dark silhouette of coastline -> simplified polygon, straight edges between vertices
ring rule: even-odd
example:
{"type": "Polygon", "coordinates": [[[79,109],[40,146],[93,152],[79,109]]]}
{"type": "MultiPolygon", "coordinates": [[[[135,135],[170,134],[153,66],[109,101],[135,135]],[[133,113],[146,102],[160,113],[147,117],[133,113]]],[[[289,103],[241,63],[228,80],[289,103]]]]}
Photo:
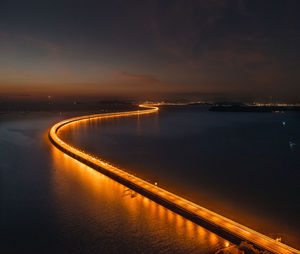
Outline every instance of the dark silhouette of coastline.
{"type": "Polygon", "coordinates": [[[102,100],[104,101],[88,102],[48,102],[44,101],[40,102],[26,102],[0,101],[0,113],[5,114],[3,113],[18,112],[76,112],[80,111],[85,112],[90,112],[109,111],[134,110],[138,108],[137,104],[133,102],[114,100],[102,100]]]}
{"type": "Polygon", "coordinates": [[[215,112],[278,112],[291,111],[295,111],[299,112],[300,110],[300,106],[255,106],[237,105],[215,105],[217,106],[213,106],[208,110],[215,112]]]}

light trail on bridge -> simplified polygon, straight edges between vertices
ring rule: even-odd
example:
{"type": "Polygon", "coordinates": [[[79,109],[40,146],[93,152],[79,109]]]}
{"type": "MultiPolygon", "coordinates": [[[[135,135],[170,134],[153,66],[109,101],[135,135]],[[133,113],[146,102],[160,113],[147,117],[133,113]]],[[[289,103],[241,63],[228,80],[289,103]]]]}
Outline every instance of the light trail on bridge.
{"type": "Polygon", "coordinates": [[[106,113],[98,114],[76,117],[61,121],[53,126],[49,132],[49,138],[53,144],[65,153],[85,164],[105,174],[127,186],[136,190],[140,193],[193,221],[203,221],[228,235],[235,237],[235,238],[249,242],[260,248],[274,253],[289,254],[300,254],[300,251],[240,224],[213,212],[188,200],[169,192],[166,190],[161,188],[156,185],[141,179],[109,163],[102,159],[98,158],[68,144],[59,138],[58,131],[65,126],[74,123],[74,122],[79,123],[83,121],[94,119],[101,119],[119,117],[133,116],[157,113],[159,108],[154,105],[139,105],[139,106],[146,109],[141,110],[122,112],[106,113]]]}

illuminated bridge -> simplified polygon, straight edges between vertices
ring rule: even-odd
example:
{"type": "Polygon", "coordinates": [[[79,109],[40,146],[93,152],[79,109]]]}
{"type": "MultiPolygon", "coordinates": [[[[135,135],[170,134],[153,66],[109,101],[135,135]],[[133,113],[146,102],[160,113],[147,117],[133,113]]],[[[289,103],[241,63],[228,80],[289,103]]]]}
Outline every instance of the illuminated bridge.
{"type": "Polygon", "coordinates": [[[78,123],[92,119],[99,119],[140,115],[149,114],[158,112],[158,107],[150,105],[139,105],[145,109],[127,112],[107,113],[99,114],[76,117],[59,122],[52,127],[49,132],[49,137],[52,143],[58,148],[65,153],[83,163],[106,175],[132,189],[162,205],[192,221],[203,226],[237,244],[242,241],[246,241],[262,249],[273,253],[292,254],[300,254],[300,251],[275,240],[251,229],[211,211],[194,203],[167,191],[153,184],[143,180],[131,174],[108,163],[66,143],[58,137],[58,131],[66,126],[75,122],[78,123]]]}

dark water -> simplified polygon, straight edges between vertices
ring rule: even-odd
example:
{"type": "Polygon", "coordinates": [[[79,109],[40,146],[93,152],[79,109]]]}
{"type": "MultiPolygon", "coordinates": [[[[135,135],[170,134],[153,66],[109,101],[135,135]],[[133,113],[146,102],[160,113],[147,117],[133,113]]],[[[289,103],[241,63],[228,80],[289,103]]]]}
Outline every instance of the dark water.
{"type": "Polygon", "coordinates": [[[272,237],[281,236],[285,242],[300,249],[299,237],[300,233],[300,190],[299,185],[300,173],[300,113],[225,113],[209,112],[204,107],[194,106],[192,107],[163,107],[158,114],[137,117],[90,121],[80,125],[75,124],[61,131],[60,135],[69,142],[141,177],[152,182],[157,182],[161,186],[212,210],[272,237]],[[290,141],[297,145],[290,147],[290,141]]]}
{"type": "MultiPolygon", "coordinates": [[[[0,253],[213,253],[225,247],[227,241],[174,213],[139,195],[134,195],[120,184],[65,155],[50,144],[47,137],[47,129],[56,122],[71,116],[65,113],[61,116],[57,113],[31,113],[27,114],[18,114],[0,115],[0,221],[1,228],[0,253]]],[[[108,150],[104,149],[108,158],[119,160],[133,169],[140,170],[140,174],[148,174],[156,178],[157,172],[150,165],[164,165],[168,160],[156,158],[156,163],[151,162],[152,157],[148,152],[150,147],[155,150],[155,142],[161,143],[158,126],[158,118],[149,117],[145,122],[132,119],[128,121],[124,119],[105,123],[106,127],[100,130],[98,125],[94,126],[82,126],[82,134],[77,133],[74,142],[81,141],[82,145],[94,144],[89,148],[99,153],[103,146],[112,145],[108,150]],[[142,150],[143,143],[150,139],[153,143],[142,150]],[[136,163],[132,158],[134,150],[138,151],[136,163]],[[144,161],[144,167],[139,166],[143,158],[142,154],[148,159],[144,161]],[[131,139],[136,133],[138,138],[131,139]],[[154,134],[157,138],[152,140],[154,134]]],[[[72,131],[71,136],[76,133],[72,131]]]]}

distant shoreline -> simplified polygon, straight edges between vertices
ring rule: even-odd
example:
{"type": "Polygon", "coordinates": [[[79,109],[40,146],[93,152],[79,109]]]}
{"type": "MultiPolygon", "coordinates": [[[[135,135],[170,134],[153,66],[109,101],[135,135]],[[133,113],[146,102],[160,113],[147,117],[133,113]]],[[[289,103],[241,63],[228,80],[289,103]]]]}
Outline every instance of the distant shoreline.
{"type": "Polygon", "coordinates": [[[296,112],[300,112],[300,106],[252,106],[228,105],[219,105],[217,106],[212,106],[209,110],[209,111],[218,112],[271,112],[278,113],[288,111],[296,112]]]}
{"type": "Polygon", "coordinates": [[[19,112],[78,112],[80,111],[85,112],[89,112],[110,111],[119,111],[134,110],[138,109],[138,105],[136,103],[123,101],[98,101],[96,102],[79,102],[67,103],[59,102],[55,103],[39,102],[26,102],[20,103],[14,102],[16,103],[8,102],[0,102],[0,113],[19,112]]]}
{"type": "MultiPolygon", "coordinates": [[[[82,112],[96,113],[100,111],[109,112],[132,110],[137,110],[139,103],[132,101],[108,100],[103,101],[87,102],[80,102],[76,101],[72,103],[62,102],[14,102],[0,102],[0,114],[5,114],[13,112],[19,112],[23,113],[30,112],[82,112]]],[[[196,102],[174,103],[167,102],[159,103],[152,102],[151,104],[163,107],[192,106],[202,106],[213,112],[271,112],[278,113],[287,111],[294,112],[300,112],[300,105],[264,105],[260,106],[256,105],[250,105],[238,102],[234,103],[230,102],[196,102]]]]}

